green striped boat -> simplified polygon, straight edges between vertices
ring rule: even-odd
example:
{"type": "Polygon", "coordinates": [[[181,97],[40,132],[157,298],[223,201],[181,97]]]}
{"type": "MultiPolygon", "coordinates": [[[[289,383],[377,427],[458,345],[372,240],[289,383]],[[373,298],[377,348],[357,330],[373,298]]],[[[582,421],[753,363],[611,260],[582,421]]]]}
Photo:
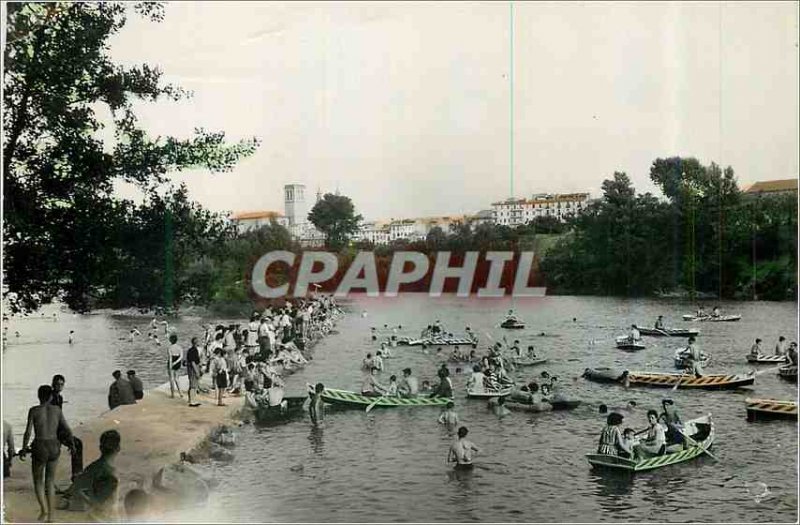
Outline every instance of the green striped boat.
{"type": "Polygon", "coordinates": [[[364,396],[360,394],[350,391],[334,389],[325,389],[321,395],[323,400],[328,403],[343,406],[347,406],[355,408],[365,408],[378,400],[373,408],[384,407],[404,407],[443,406],[453,400],[449,398],[437,397],[432,398],[428,397],[402,398],[400,397],[383,397],[383,398],[364,396]]]}
{"type": "Polygon", "coordinates": [[[592,467],[613,470],[631,472],[631,473],[651,470],[688,461],[705,454],[702,450],[711,448],[715,435],[713,422],[710,414],[699,418],[685,422],[683,431],[694,440],[696,444],[686,449],[679,448],[678,450],[670,451],[671,447],[678,448],[679,446],[668,447],[665,454],[638,461],[617,456],[601,454],[586,454],[587,459],[592,467]]]}

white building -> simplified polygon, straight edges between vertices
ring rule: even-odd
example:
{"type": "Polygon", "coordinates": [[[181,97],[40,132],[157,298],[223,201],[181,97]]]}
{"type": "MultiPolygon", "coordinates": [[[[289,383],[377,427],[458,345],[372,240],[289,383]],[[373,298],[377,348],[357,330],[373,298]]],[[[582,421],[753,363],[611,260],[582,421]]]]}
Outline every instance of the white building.
{"type": "Polygon", "coordinates": [[[559,220],[563,220],[570,216],[576,215],[588,205],[589,193],[572,193],[570,194],[533,194],[530,199],[508,199],[504,201],[492,203],[493,220],[497,224],[512,226],[523,225],[537,217],[552,216],[559,220]]]}
{"type": "MultiPolygon", "coordinates": [[[[316,229],[308,220],[309,207],[306,201],[305,185],[295,183],[284,185],[285,207],[285,213],[287,221],[287,227],[292,237],[299,242],[302,246],[315,247],[324,246],[326,238],[324,234],[316,229]]],[[[318,191],[317,196],[317,200],[321,199],[318,191]]]]}
{"type": "Polygon", "coordinates": [[[269,224],[273,221],[282,226],[287,227],[288,223],[287,218],[280,212],[264,210],[265,211],[254,211],[238,212],[231,215],[229,219],[236,227],[238,233],[244,233],[250,230],[259,228],[269,224]]]}

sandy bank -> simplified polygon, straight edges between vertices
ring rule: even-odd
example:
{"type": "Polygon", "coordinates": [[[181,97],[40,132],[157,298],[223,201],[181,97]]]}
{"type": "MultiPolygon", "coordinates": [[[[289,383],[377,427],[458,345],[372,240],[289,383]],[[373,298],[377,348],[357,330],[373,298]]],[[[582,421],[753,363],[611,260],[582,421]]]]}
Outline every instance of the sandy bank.
{"type": "MultiPolygon", "coordinates": [[[[84,423],[70,422],[74,433],[84,442],[84,467],[99,457],[99,436],[107,429],[117,429],[122,436],[121,451],[116,460],[116,468],[120,481],[119,497],[144,480],[144,489],[148,490],[153,476],[162,466],[179,461],[180,452],[190,450],[206,438],[211,430],[219,424],[233,422],[233,417],[242,406],[243,397],[226,398],[227,407],[218,407],[211,395],[200,396],[201,407],[187,407],[186,398],[170,399],[168,389],[160,387],[150,391],[135,405],[121,406],[84,423]]],[[[11,477],[4,479],[4,522],[35,522],[39,511],[33,488],[29,456],[24,463],[14,458],[11,477]]],[[[69,484],[70,470],[69,451],[62,447],[56,484],[62,486],[69,484]]],[[[91,521],[86,513],[55,510],[53,518],[55,522],[80,522],[91,521]]],[[[182,390],[186,387],[184,376],[182,390]]]]}

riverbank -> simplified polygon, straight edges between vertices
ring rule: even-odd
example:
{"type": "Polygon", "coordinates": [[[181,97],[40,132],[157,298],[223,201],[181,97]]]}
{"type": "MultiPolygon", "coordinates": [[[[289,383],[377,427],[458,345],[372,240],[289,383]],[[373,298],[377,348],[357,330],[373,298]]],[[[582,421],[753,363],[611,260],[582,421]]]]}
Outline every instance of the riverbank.
{"type": "MultiPolygon", "coordinates": [[[[115,466],[119,482],[119,508],[122,512],[122,497],[133,488],[139,487],[151,492],[152,478],[163,466],[180,462],[180,452],[188,452],[205,441],[211,431],[221,424],[233,424],[236,414],[243,406],[243,397],[226,398],[227,407],[217,407],[212,393],[198,396],[202,406],[189,408],[185,398],[170,399],[168,388],[163,385],[146,393],[144,398],[135,405],[124,405],[82,423],[71,422],[73,433],[84,442],[84,467],[99,458],[99,436],[106,430],[117,429],[121,436],[121,451],[116,459],[115,466]]],[[[33,488],[29,456],[24,463],[14,458],[11,477],[4,479],[4,522],[35,522],[39,512],[33,488]]],[[[70,469],[69,452],[62,447],[56,478],[57,486],[69,485],[70,469]]],[[[93,521],[86,512],[54,510],[53,522],[80,522],[93,521]]],[[[184,375],[182,389],[186,387],[184,375]]]]}

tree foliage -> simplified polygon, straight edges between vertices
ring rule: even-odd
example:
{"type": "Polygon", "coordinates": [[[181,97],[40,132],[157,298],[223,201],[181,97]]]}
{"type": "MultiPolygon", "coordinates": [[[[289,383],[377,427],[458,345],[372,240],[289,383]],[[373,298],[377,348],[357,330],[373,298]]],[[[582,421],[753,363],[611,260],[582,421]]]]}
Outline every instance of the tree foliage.
{"type": "MultiPolygon", "coordinates": [[[[197,129],[191,138],[151,137],[139,124],[133,110],[134,101],[179,100],[190,96],[182,88],[163,83],[160,69],[145,64],[128,68],[113,63],[108,54],[108,39],[123,27],[131,10],[156,22],[164,16],[162,3],[9,3],[4,72],[3,144],[5,244],[5,280],[12,309],[31,309],[60,295],[74,309],[85,310],[98,287],[107,284],[121,262],[119,258],[125,248],[119,244],[129,235],[131,204],[117,200],[112,189],[116,181],[132,182],[148,194],[166,182],[168,173],[198,167],[218,172],[231,170],[239,159],[254,152],[258,142],[255,138],[227,144],[224,133],[197,129]],[[96,112],[103,106],[111,112],[111,122],[105,123],[96,112]],[[113,138],[106,138],[102,133],[107,123],[113,129],[113,138]]],[[[153,201],[140,212],[152,210],[153,201]]]]}
{"type": "Polygon", "coordinates": [[[308,220],[320,231],[326,235],[326,243],[329,248],[338,250],[346,245],[349,235],[358,232],[359,224],[363,219],[361,215],[356,213],[355,208],[350,198],[345,196],[327,193],[314,206],[308,215],[308,220]]]}

